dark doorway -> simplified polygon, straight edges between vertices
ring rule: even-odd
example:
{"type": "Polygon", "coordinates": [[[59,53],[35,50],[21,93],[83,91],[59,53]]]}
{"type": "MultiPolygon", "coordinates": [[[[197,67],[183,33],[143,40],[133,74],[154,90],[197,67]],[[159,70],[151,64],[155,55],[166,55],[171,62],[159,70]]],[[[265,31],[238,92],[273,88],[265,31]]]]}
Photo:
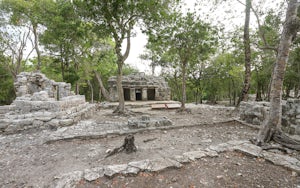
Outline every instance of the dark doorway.
{"type": "Polygon", "coordinates": [[[130,101],[130,89],[126,88],[123,89],[124,95],[124,100],[126,101],[130,101]]]}
{"type": "Polygon", "coordinates": [[[155,89],[147,89],[147,94],[148,100],[155,100],[155,89]]]}
{"type": "Polygon", "coordinates": [[[142,100],[142,96],[141,89],[136,89],[136,100],[142,100]]]}

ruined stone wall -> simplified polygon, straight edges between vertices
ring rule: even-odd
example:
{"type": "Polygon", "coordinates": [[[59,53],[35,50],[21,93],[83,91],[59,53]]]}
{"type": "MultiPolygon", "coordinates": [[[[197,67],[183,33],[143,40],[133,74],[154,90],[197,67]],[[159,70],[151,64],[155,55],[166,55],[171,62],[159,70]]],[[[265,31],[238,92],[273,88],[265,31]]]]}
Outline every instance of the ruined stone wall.
{"type": "Polygon", "coordinates": [[[289,99],[283,107],[283,111],[282,124],[284,131],[285,131],[291,134],[295,134],[300,135],[300,99],[289,99]]]}
{"type": "MultiPolygon", "coordinates": [[[[74,94],[71,90],[71,85],[70,83],[60,82],[56,82],[47,78],[44,74],[40,73],[35,73],[23,72],[18,75],[17,74],[17,79],[15,83],[14,82],[14,86],[16,90],[16,96],[19,97],[32,97],[33,94],[41,91],[45,91],[48,95],[49,96],[45,96],[47,100],[50,98],[57,99],[72,95],[74,95],[74,94]]],[[[39,100],[43,100],[41,99],[36,99],[39,100]]]]}
{"type": "Polygon", "coordinates": [[[29,129],[54,129],[61,126],[68,126],[79,121],[84,118],[88,117],[95,109],[95,106],[90,104],[85,101],[85,97],[81,95],[75,95],[71,90],[71,85],[67,83],[50,80],[44,75],[40,73],[26,73],[22,72],[17,78],[15,85],[17,93],[17,97],[9,107],[10,111],[4,114],[2,118],[0,118],[0,132],[9,133],[13,133],[29,129]]]}
{"type": "MultiPolygon", "coordinates": [[[[282,130],[290,134],[295,134],[300,135],[300,99],[288,99],[287,101],[283,101],[282,112],[282,130]]],[[[248,123],[256,125],[262,125],[263,122],[266,118],[268,114],[270,107],[270,106],[269,102],[241,102],[239,110],[240,118],[242,120],[248,123]]]]}

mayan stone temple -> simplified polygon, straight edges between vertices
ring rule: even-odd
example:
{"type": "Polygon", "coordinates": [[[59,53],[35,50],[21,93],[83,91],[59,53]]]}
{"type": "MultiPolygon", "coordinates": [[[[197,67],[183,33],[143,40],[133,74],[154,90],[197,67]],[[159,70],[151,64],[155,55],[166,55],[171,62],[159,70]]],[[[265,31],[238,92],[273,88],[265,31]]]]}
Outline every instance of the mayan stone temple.
{"type": "Polygon", "coordinates": [[[69,126],[89,116],[95,108],[94,105],[87,103],[83,95],[75,95],[71,90],[71,86],[69,83],[61,82],[56,82],[47,78],[43,73],[33,73],[23,72],[18,75],[14,84],[17,96],[13,103],[7,107],[7,111],[4,115],[4,117],[1,121],[0,132],[9,133],[13,133],[29,129],[36,129],[55,128],[65,126],[69,126]]]}
{"type": "MultiPolygon", "coordinates": [[[[167,83],[164,78],[160,77],[145,75],[145,73],[137,73],[126,76],[123,76],[122,80],[122,84],[124,93],[124,97],[125,101],[145,101],[149,100],[162,101],[166,101],[170,100],[170,89],[167,83]]],[[[116,76],[112,76],[114,77],[110,77],[108,81],[109,89],[112,101],[118,101],[118,95],[116,85],[116,76]]]]}

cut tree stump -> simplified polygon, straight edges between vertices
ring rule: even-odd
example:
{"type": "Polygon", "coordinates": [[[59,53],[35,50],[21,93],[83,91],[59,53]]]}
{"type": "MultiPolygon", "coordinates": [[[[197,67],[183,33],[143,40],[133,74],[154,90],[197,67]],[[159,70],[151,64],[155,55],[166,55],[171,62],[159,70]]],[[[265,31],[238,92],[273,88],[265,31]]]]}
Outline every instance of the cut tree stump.
{"type": "Polygon", "coordinates": [[[134,143],[134,136],[130,134],[125,137],[123,145],[119,147],[114,149],[110,152],[109,152],[107,156],[105,156],[105,158],[109,157],[115,154],[122,152],[124,149],[127,154],[134,152],[138,151],[137,150],[137,148],[134,143]]]}

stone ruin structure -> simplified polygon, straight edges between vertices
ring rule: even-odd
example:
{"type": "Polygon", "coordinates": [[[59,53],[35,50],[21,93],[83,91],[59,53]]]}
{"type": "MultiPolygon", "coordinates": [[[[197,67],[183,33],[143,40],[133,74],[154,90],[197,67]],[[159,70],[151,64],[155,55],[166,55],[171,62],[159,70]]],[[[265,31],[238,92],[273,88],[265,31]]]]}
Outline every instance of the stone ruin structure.
{"type": "MultiPolygon", "coordinates": [[[[282,129],[287,133],[294,135],[294,134],[299,135],[300,135],[300,99],[289,99],[286,101],[282,101],[284,102],[282,108],[282,129]]],[[[263,121],[265,120],[267,115],[270,108],[270,106],[269,102],[241,102],[239,111],[240,117],[240,119],[248,123],[256,125],[262,125],[263,121]]]]}
{"type": "MultiPolygon", "coordinates": [[[[154,100],[159,101],[170,100],[170,89],[167,83],[164,78],[160,77],[145,75],[145,73],[136,73],[127,76],[123,76],[122,80],[122,84],[124,93],[124,97],[125,101],[141,101],[154,100]]],[[[117,82],[117,78],[118,77],[114,76],[109,78],[108,82],[110,95],[112,101],[118,101],[118,96],[116,84],[117,82]]]]}
{"type": "Polygon", "coordinates": [[[84,96],[80,95],[75,95],[71,90],[71,86],[69,83],[61,82],[56,82],[47,78],[43,73],[33,73],[23,72],[18,75],[14,84],[16,92],[16,98],[11,105],[7,106],[8,111],[4,114],[0,120],[0,132],[9,133],[13,133],[29,129],[38,129],[55,128],[63,126],[68,126],[79,121],[84,118],[88,117],[95,109],[94,105],[87,103],[84,96]]]}

